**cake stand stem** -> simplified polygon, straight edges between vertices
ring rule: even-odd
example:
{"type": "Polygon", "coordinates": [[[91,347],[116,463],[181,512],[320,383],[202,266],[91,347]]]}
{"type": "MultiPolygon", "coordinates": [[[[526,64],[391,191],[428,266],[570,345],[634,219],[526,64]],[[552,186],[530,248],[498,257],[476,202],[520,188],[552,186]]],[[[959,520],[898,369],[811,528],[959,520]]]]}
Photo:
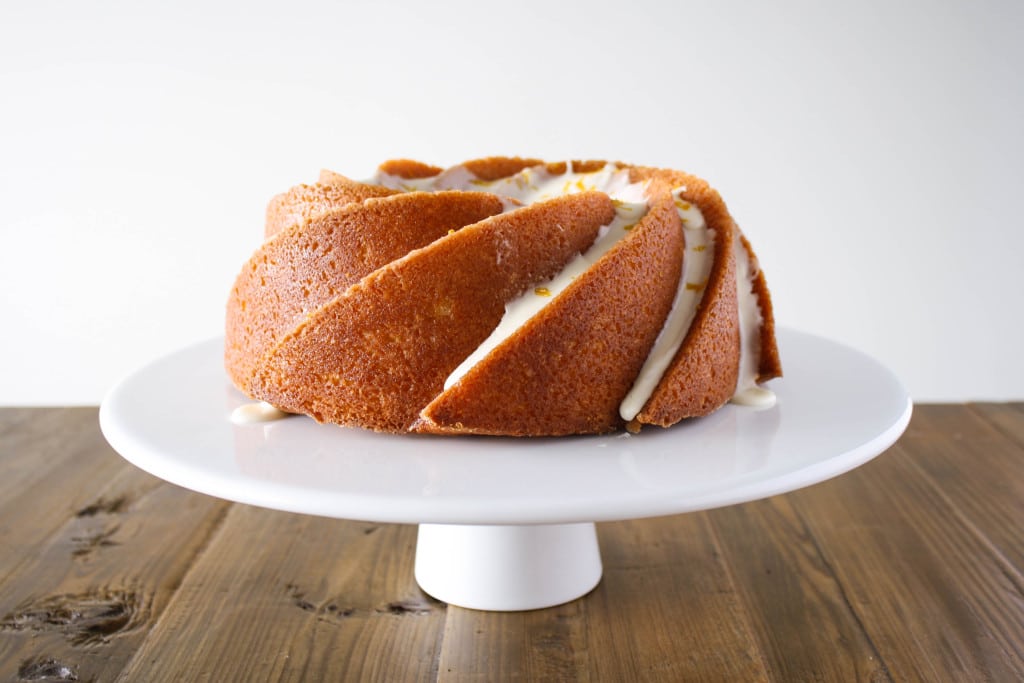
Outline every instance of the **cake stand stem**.
{"type": "Polygon", "coordinates": [[[602,570],[595,525],[591,523],[571,524],[509,525],[459,525],[419,524],[415,564],[415,577],[421,588],[436,599],[450,604],[479,610],[512,611],[535,609],[559,605],[585,595],[595,587],[601,578],[602,570]]]}

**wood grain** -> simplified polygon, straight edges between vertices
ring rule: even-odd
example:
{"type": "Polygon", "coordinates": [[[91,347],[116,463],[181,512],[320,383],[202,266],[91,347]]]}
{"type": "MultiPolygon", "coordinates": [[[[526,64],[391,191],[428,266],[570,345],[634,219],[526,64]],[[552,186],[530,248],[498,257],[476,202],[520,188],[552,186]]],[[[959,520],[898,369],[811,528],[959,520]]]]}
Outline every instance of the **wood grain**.
{"type": "Polygon", "coordinates": [[[880,458],[839,478],[787,495],[701,513],[598,525],[605,576],[593,593],[566,605],[522,613],[486,613],[446,606],[424,595],[412,579],[415,527],[314,518],[230,504],[162,483],[125,463],[107,447],[97,429],[95,408],[0,409],[0,681],[340,680],[451,681],[531,680],[898,681],[1024,680],[1024,404],[919,405],[905,437],[880,458]]]}
{"type": "Polygon", "coordinates": [[[842,586],[819,548],[818,540],[785,495],[766,500],[714,510],[710,515],[725,556],[752,620],[757,640],[766,656],[772,680],[886,681],[890,677],[874,646],[846,601],[842,586]]]}
{"type": "MultiPolygon", "coordinates": [[[[968,406],[972,412],[988,422],[1018,445],[1024,447],[1024,404],[988,403],[984,404],[975,404],[968,406]]],[[[1018,452],[1018,464],[1020,459],[1024,457],[1024,453],[1018,452]]],[[[932,410],[928,410],[923,417],[927,416],[932,410]]]]}
{"type": "Polygon", "coordinates": [[[415,527],[344,522],[235,505],[217,535],[178,590],[175,601],[152,630],[144,646],[124,672],[124,679],[153,681],[212,680],[338,681],[345,680],[422,680],[435,677],[437,649],[443,632],[445,608],[422,594],[411,578],[415,527]]]}
{"type": "Polygon", "coordinates": [[[762,680],[765,676],[764,657],[751,637],[749,618],[705,514],[698,514],[604,524],[601,535],[605,574],[594,600],[586,601],[588,634],[601,656],[590,662],[595,680],[626,680],[630,678],[652,680],[762,680]]]}
{"type": "Polygon", "coordinates": [[[993,407],[964,411],[961,406],[942,405],[929,407],[918,416],[900,444],[901,451],[926,473],[948,506],[959,515],[963,524],[971,525],[974,534],[987,540],[1007,564],[1007,570],[1019,574],[1024,566],[1024,525],[1006,522],[1024,519],[1024,423],[1018,416],[1016,430],[998,408],[993,407]],[[1015,432],[1020,441],[1014,441],[1015,432]]]}
{"type": "Polygon", "coordinates": [[[101,467],[111,473],[123,467],[123,462],[117,457],[92,459],[91,454],[108,450],[97,426],[95,408],[60,408],[41,411],[37,409],[0,409],[0,468],[4,475],[0,480],[0,519],[7,518],[11,505],[17,506],[19,497],[34,502],[40,510],[53,508],[58,514],[58,524],[66,519],[66,506],[54,500],[43,506],[37,495],[48,490],[65,496],[73,487],[65,485],[70,480],[75,480],[90,468],[101,467]]]}
{"type": "Polygon", "coordinates": [[[1024,629],[1024,600],[1017,570],[1010,568],[988,540],[977,532],[934,479],[928,476],[907,449],[897,446],[878,460],[835,481],[791,494],[845,593],[847,599],[892,676],[899,680],[955,681],[972,680],[1024,680],[1024,663],[1021,659],[1024,629]]]}
{"type": "MultiPolygon", "coordinates": [[[[147,625],[158,617],[228,504],[163,483],[128,465],[103,445],[89,457],[84,452],[0,505],[7,515],[17,515],[18,523],[5,526],[3,566],[15,567],[0,583],[0,680],[44,678],[41,674],[64,671],[66,680],[111,680],[120,672],[146,635],[147,625]]],[[[87,426],[78,425],[83,444],[96,444],[97,429],[95,411],[89,411],[92,418],[87,426]]]]}
{"type": "Polygon", "coordinates": [[[746,618],[705,516],[700,514],[598,525],[604,568],[603,580],[591,594],[572,603],[544,610],[505,614],[450,608],[440,664],[440,681],[530,680],[763,680],[766,676],[761,655],[750,636],[746,618]]]}

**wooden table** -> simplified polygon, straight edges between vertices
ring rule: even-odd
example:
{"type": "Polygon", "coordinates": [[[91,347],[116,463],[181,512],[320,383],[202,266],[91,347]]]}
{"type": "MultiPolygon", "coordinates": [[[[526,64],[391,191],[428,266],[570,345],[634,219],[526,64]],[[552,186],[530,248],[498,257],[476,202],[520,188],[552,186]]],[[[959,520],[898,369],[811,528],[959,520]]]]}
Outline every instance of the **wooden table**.
{"type": "Polygon", "coordinates": [[[415,528],[301,516],[224,502],[161,482],[124,462],[100,436],[95,408],[0,409],[0,681],[508,680],[943,681],[1024,680],[1024,404],[918,406],[907,434],[880,458],[842,477],[788,495],[701,513],[597,525],[606,571],[592,594],[564,606],[524,613],[486,613],[445,606],[421,593],[413,579],[415,528]]]}

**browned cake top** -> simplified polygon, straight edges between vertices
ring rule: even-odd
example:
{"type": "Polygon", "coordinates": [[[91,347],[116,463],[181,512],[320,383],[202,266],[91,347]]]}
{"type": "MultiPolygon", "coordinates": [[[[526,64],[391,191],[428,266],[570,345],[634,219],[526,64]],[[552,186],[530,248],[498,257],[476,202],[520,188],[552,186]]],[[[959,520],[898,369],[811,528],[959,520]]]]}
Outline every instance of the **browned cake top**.
{"type": "Polygon", "coordinates": [[[226,366],[236,385],[246,386],[260,358],[287,332],[322,305],[334,299],[365,275],[454,230],[500,212],[503,206],[497,197],[486,193],[445,192],[441,193],[408,193],[351,204],[319,216],[304,224],[296,224],[267,241],[250,259],[236,280],[227,306],[227,325],[226,366]]]}
{"type": "Polygon", "coordinates": [[[304,223],[326,212],[354,203],[359,203],[372,197],[380,197],[395,194],[395,190],[374,185],[355,182],[333,172],[323,171],[319,183],[312,185],[299,185],[282,194],[276,196],[269,202],[266,213],[265,238],[269,238],[277,233],[298,223],[304,223]]]}

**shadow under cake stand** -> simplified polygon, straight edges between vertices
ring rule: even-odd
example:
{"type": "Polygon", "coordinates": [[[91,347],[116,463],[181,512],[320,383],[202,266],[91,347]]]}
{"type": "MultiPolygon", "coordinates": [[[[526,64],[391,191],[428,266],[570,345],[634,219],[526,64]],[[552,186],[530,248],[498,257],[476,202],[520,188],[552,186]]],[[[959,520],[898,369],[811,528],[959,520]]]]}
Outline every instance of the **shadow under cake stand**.
{"type": "Polygon", "coordinates": [[[109,443],[128,461],[163,480],[210,495],[267,508],[353,520],[419,524],[414,576],[422,589],[440,601],[483,610],[525,610],[561,604],[587,594],[600,580],[602,568],[594,523],[673,514],[715,508],[791,491],[836,476],[873,458],[894,443],[909,423],[913,403],[897,378],[875,360],[849,347],[809,334],[783,329],[777,336],[787,375],[770,383],[778,398],[776,406],[761,410],[729,404],[709,417],[685,422],[666,430],[648,427],[638,434],[532,439],[387,435],[320,424],[302,416],[242,425],[231,423],[231,413],[249,400],[230,385],[222,367],[222,340],[214,339],[163,357],[122,380],[105,398],[100,409],[101,428],[109,443]]]}

